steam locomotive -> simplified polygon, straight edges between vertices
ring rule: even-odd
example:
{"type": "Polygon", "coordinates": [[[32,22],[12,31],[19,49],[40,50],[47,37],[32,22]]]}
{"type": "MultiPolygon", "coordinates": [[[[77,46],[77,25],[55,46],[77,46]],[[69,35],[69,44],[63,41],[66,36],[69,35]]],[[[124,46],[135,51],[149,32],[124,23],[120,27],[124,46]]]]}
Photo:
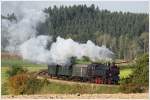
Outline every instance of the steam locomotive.
{"type": "Polygon", "coordinates": [[[110,64],[93,63],[89,64],[76,64],[68,66],[53,65],[52,67],[52,65],[48,65],[48,75],[52,77],[63,78],[67,79],[68,80],[79,80],[79,81],[95,83],[100,84],[118,84],[119,78],[119,68],[116,67],[118,66],[112,65],[114,66],[110,66],[110,64]]]}

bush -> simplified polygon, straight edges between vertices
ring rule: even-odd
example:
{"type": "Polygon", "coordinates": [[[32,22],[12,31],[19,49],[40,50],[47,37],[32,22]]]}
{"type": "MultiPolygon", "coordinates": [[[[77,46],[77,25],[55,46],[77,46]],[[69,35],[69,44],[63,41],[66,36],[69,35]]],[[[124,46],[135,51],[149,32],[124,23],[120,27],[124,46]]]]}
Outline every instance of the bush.
{"type": "Polygon", "coordinates": [[[27,85],[26,87],[27,81],[28,79],[29,81],[29,76],[25,74],[19,74],[15,75],[9,78],[8,83],[9,89],[9,93],[18,95],[19,94],[24,94],[26,90],[27,85]]]}
{"type": "Polygon", "coordinates": [[[9,77],[16,75],[20,73],[26,73],[28,71],[21,66],[16,65],[12,65],[8,71],[5,73],[7,73],[9,77]]]}
{"type": "Polygon", "coordinates": [[[132,75],[128,76],[130,77],[122,80],[121,79],[120,87],[121,91],[127,93],[133,92],[135,93],[140,92],[138,93],[145,92],[147,89],[148,91],[149,77],[149,63],[148,65],[149,59],[148,54],[144,54],[143,56],[139,57],[136,61],[135,70],[134,70],[132,75]]]}

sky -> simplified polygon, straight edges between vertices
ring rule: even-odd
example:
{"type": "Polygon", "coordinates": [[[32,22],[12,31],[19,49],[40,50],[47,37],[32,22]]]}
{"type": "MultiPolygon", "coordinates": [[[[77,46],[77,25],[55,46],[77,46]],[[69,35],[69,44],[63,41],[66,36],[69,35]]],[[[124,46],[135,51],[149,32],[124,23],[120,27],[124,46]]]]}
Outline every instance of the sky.
{"type": "Polygon", "coordinates": [[[122,2],[124,1],[120,2],[121,1],[117,2],[102,2],[101,5],[102,7],[100,8],[105,8],[112,11],[121,11],[125,12],[129,11],[129,12],[144,13],[148,13],[149,11],[149,7],[148,2],[136,1],[129,1],[131,2],[127,1],[129,2],[126,1],[122,2]]]}
{"type": "Polygon", "coordinates": [[[35,8],[39,9],[44,8],[55,5],[57,6],[64,5],[72,5],[76,4],[77,5],[82,4],[86,4],[88,6],[92,5],[90,4],[95,4],[95,6],[97,6],[101,9],[106,9],[112,11],[112,12],[117,11],[127,12],[140,13],[148,13],[149,11],[149,6],[148,1],[75,1],[71,0],[73,1],[3,1],[2,4],[2,14],[5,13],[7,13],[14,10],[15,9],[20,9],[15,7],[17,6],[15,5],[20,5],[20,4],[25,7],[35,8]]]}

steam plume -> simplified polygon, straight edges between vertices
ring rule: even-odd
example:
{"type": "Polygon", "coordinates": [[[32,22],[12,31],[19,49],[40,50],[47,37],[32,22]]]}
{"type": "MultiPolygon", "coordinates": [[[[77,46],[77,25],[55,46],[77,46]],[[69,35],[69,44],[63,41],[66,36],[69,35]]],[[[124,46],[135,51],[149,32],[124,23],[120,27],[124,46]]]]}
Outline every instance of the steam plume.
{"type": "Polygon", "coordinates": [[[32,38],[21,45],[20,48],[21,54],[23,55],[24,59],[27,59],[33,62],[43,63],[52,64],[56,64],[65,65],[70,64],[70,58],[73,57],[77,57],[75,58],[80,59],[84,56],[88,57],[93,61],[103,61],[101,60],[107,61],[111,61],[113,56],[113,54],[110,50],[103,46],[101,47],[97,46],[92,42],[90,40],[85,44],[81,44],[76,42],[71,39],[64,39],[60,37],[57,37],[57,41],[52,43],[51,47],[48,49],[46,49],[46,48],[48,41],[52,41],[51,40],[48,36],[39,36],[35,38],[32,38]]]}
{"type": "MultiPolygon", "coordinates": [[[[5,12],[12,13],[14,12],[17,18],[17,22],[15,21],[10,21],[6,19],[2,19],[2,38],[3,38],[7,39],[8,43],[8,44],[5,49],[6,51],[13,52],[17,52],[20,45],[24,42],[31,38],[36,36],[37,33],[36,28],[39,22],[40,23],[41,23],[45,21],[46,15],[42,10],[36,9],[33,7],[24,6],[23,3],[19,2],[4,2],[4,4],[2,8],[6,11],[3,11],[2,9],[2,14],[4,14],[6,16],[5,12]]],[[[2,41],[2,44],[4,44],[4,41],[2,41]]]]}

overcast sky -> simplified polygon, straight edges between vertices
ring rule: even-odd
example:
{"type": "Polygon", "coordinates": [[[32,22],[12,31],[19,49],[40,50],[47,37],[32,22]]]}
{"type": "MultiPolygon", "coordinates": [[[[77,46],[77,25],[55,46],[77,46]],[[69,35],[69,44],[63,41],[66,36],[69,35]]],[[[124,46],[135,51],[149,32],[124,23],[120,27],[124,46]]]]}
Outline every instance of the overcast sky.
{"type": "Polygon", "coordinates": [[[106,9],[112,11],[121,11],[126,12],[143,13],[147,13],[149,12],[149,8],[148,1],[121,1],[123,2],[119,1],[33,1],[35,2],[31,1],[3,1],[2,4],[2,14],[5,14],[14,10],[15,9],[20,9],[16,7],[18,7],[18,5],[23,5],[20,7],[25,7],[37,9],[45,8],[49,6],[58,5],[56,6],[65,5],[72,5],[76,4],[77,5],[82,4],[86,4],[88,6],[92,4],[96,4],[94,5],[97,6],[101,9],[106,9]]]}

